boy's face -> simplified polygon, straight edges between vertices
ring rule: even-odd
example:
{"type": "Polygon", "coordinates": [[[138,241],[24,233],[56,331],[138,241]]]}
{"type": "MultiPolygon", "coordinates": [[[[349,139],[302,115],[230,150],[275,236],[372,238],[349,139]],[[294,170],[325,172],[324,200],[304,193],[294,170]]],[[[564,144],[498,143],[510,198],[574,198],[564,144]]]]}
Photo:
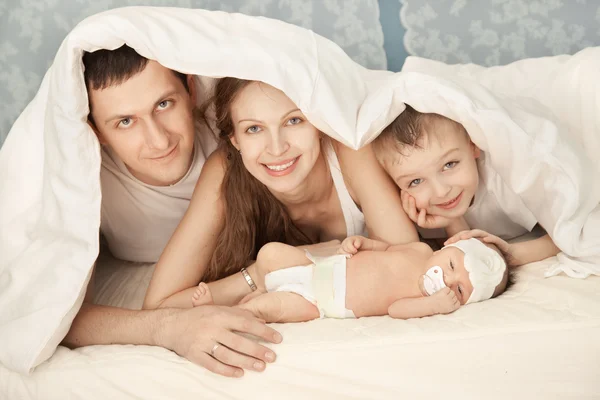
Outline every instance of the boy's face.
{"type": "Polygon", "coordinates": [[[146,67],[139,73],[119,85],[111,86],[102,90],[90,90],[89,95],[93,119],[95,123],[94,129],[101,143],[108,145],[124,163],[133,176],[147,184],[157,186],[166,186],[177,182],[186,174],[190,167],[192,159],[195,133],[193,114],[195,104],[193,80],[189,79],[190,94],[185,88],[181,81],[173,72],[154,61],[148,61],[146,67]]]}
{"type": "Polygon", "coordinates": [[[425,209],[428,214],[441,216],[451,219],[464,215],[472,201],[478,185],[479,177],[476,160],[479,155],[479,150],[470,140],[467,134],[459,125],[444,119],[431,121],[420,139],[419,148],[406,148],[402,149],[403,154],[399,154],[396,150],[386,150],[388,154],[383,159],[383,166],[399,187],[415,198],[418,210],[425,209]]]}
{"type": "Polygon", "coordinates": [[[447,247],[433,253],[426,263],[426,270],[434,266],[438,266],[442,268],[444,277],[444,281],[447,287],[454,291],[462,306],[467,302],[473,290],[473,286],[470,280],[469,273],[464,266],[464,253],[459,249],[455,247],[447,247]]]}

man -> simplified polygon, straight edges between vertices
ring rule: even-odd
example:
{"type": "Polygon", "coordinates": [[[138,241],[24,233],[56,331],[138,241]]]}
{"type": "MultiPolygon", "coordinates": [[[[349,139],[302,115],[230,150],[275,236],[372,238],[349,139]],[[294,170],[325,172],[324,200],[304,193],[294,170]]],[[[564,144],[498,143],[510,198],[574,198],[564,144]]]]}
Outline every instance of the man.
{"type": "MultiPolygon", "coordinates": [[[[134,50],[125,45],[113,51],[103,50],[84,54],[85,78],[90,107],[89,122],[103,147],[103,161],[101,179],[103,199],[101,230],[113,255],[126,260],[156,262],[187,207],[204,161],[216,144],[209,134],[196,133],[193,114],[197,95],[193,78],[166,68],[137,54],[134,50]]],[[[273,343],[281,342],[281,335],[250,314],[230,308],[208,306],[189,309],[130,310],[93,304],[93,274],[83,304],[63,342],[65,346],[74,347],[98,344],[141,344],[165,347],[214,372],[228,376],[243,376],[243,369],[264,370],[266,363],[274,361],[275,355],[271,350],[237,333],[247,333],[273,343]],[[220,346],[234,351],[216,351],[220,346]]]]}

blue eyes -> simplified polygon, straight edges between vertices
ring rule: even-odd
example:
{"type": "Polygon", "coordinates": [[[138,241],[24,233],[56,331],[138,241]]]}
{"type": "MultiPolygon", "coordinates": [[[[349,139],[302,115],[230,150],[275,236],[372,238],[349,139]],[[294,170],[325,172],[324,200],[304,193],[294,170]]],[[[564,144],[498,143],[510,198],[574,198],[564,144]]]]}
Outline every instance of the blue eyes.
{"type": "MultiPolygon", "coordinates": [[[[286,121],[286,126],[290,126],[297,125],[303,122],[303,119],[299,117],[293,117],[286,121]]],[[[255,134],[260,132],[264,129],[257,125],[253,125],[246,129],[245,133],[255,134]]]]}
{"type": "Polygon", "coordinates": [[[450,169],[455,167],[458,163],[457,161],[453,161],[449,162],[444,165],[444,169],[450,169]]]}
{"type": "MultiPolygon", "coordinates": [[[[442,171],[444,171],[452,169],[458,165],[460,161],[452,161],[445,163],[442,169],[442,171]]],[[[416,178],[409,182],[408,188],[413,188],[419,185],[423,182],[423,178],[416,178]]]]}
{"type": "Polygon", "coordinates": [[[164,109],[168,107],[172,102],[169,100],[165,100],[159,103],[157,108],[160,109],[164,109]]]}
{"type": "MultiPolygon", "coordinates": [[[[127,128],[133,125],[134,122],[133,118],[127,117],[129,118],[124,118],[120,120],[117,124],[117,128],[127,128]]],[[[164,100],[157,104],[156,109],[158,111],[162,111],[166,109],[171,107],[173,105],[173,101],[171,100],[164,100]]]]}
{"type": "Polygon", "coordinates": [[[118,124],[118,126],[123,127],[129,127],[132,123],[132,119],[130,118],[123,118],[125,119],[120,120],[118,124]]]}
{"type": "Polygon", "coordinates": [[[412,180],[409,185],[408,187],[410,188],[418,185],[422,182],[422,180],[421,178],[417,178],[417,179],[412,180]]]}
{"type": "Polygon", "coordinates": [[[257,133],[261,131],[261,128],[255,125],[250,127],[245,131],[248,133],[257,133]]]}

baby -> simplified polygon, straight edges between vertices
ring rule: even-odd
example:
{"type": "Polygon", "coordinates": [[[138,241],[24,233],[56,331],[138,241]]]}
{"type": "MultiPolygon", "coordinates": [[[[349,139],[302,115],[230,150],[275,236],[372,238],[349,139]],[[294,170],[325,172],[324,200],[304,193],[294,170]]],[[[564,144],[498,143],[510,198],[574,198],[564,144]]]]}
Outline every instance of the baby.
{"type": "Polygon", "coordinates": [[[192,299],[194,305],[206,304],[223,295],[217,291],[248,291],[247,287],[259,288],[243,298],[238,307],[246,309],[268,322],[301,322],[323,317],[346,318],[386,315],[403,319],[451,313],[462,305],[482,301],[497,296],[506,290],[509,281],[506,263],[498,251],[476,239],[461,240],[435,252],[425,243],[393,245],[359,236],[345,238],[340,250],[346,253],[327,257],[314,257],[307,251],[280,243],[269,243],[261,248],[255,264],[242,272],[243,280],[237,275],[210,284],[201,283],[192,299]],[[226,290],[223,282],[229,280],[229,286],[226,290]]]}

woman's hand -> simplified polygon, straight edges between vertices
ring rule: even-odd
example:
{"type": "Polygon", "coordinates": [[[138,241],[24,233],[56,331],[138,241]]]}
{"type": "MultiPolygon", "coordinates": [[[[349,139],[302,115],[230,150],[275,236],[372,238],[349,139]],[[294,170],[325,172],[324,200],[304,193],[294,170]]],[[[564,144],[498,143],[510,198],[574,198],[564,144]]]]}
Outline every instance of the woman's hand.
{"type": "Polygon", "coordinates": [[[244,368],[263,372],[267,363],[275,361],[275,355],[273,351],[251,339],[247,335],[272,343],[280,343],[283,339],[278,332],[266,325],[264,321],[255,317],[248,311],[222,306],[205,306],[188,309],[174,309],[162,322],[156,332],[156,344],[174,351],[181,356],[215,373],[230,377],[242,377],[244,368]]]}

